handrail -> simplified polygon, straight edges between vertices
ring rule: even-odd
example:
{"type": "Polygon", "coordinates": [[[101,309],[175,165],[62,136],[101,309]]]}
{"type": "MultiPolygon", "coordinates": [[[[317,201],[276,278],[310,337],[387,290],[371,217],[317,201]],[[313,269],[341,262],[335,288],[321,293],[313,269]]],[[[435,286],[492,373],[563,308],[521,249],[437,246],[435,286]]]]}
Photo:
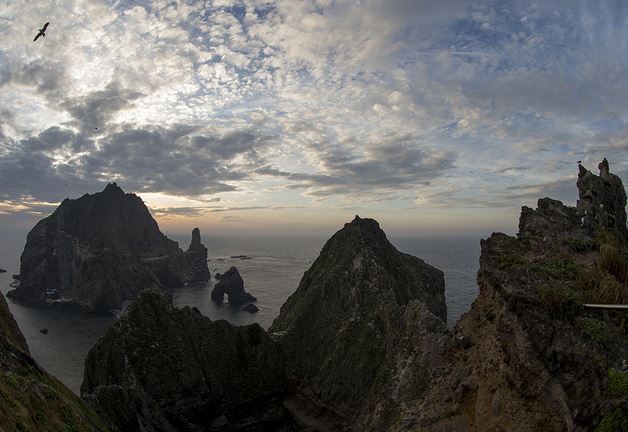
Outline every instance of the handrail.
{"type": "Polygon", "coordinates": [[[628,310],[628,305],[624,304],[584,304],[583,306],[587,308],[595,309],[612,310],[628,310]]]}

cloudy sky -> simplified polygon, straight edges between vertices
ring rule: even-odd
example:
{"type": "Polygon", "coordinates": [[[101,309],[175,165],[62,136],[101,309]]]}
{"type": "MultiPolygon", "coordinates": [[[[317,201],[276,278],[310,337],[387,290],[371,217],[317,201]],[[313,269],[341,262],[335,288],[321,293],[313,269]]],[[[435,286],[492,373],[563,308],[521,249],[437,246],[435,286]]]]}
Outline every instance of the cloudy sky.
{"type": "Polygon", "coordinates": [[[212,0],[201,1],[65,0],[47,1],[0,0],[0,224],[27,224],[51,212],[62,199],[99,191],[110,181],[141,195],[163,227],[173,230],[199,225],[212,230],[290,232],[334,229],[354,215],[377,217],[389,231],[408,234],[514,230],[521,205],[532,205],[543,195],[574,203],[577,159],[592,169],[604,155],[611,160],[611,170],[628,178],[628,7],[624,1],[594,1],[330,0],[212,0]],[[37,30],[47,21],[51,22],[45,37],[33,42],[37,30]]]}

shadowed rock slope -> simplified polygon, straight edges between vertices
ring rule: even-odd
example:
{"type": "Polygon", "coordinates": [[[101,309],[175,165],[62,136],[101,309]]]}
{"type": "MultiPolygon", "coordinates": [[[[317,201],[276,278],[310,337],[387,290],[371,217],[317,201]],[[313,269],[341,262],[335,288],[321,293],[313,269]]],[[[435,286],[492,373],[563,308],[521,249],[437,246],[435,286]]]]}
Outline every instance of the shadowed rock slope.
{"type": "Polygon", "coordinates": [[[175,309],[163,294],[146,291],[138,298],[90,351],[86,360],[81,394],[109,424],[113,431],[277,431],[288,422],[281,403],[285,389],[283,364],[278,347],[258,324],[236,327],[224,321],[213,321],[203,316],[194,308],[175,309]]]}
{"type": "Polygon", "coordinates": [[[90,408],[59,381],[46,373],[30,356],[23,336],[15,323],[2,294],[0,292],[0,432],[27,431],[49,432],[68,431],[84,432],[93,431],[104,432],[109,430],[90,408]]]}
{"type": "MultiPolygon", "coordinates": [[[[204,276],[196,259],[193,266],[178,245],[160,232],[157,224],[140,198],[133,194],[125,194],[115,183],[111,183],[102,192],[91,195],[87,194],[76,200],[65,199],[52,215],[42,220],[29,232],[26,245],[21,256],[20,281],[18,287],[9,293],[9,297],[30,302],[42,302],[62,299],[104,310],[119,308],[125,300],[134,299],[141,290],[148,288],[175,288],[188,281],[195,281],[204,276]]],[[[194,241],[190,256],[198,256],[198,247],[194,241]]]]}
{"type": "Polygon", "coordinates": [[[446,335],[446,313],[443,273],[415,257],[397,251],[388,240],[376,221],[356,217],[326,243],[317,259],[305,274],[296,292],[289,297],[268,332],[277,336],[285,356],[287,370],[300,398],[308,394],[312,396],[310,404],[323,404],[347,425],[361,430],[381,430],[394,419],[402,403],[428,388],[434,366],[438,366],[446,335]]]}
{"type": "Polygon", "coordinates": [[[625,191],[620,179],[610,173],[606,162],[599,177],[581,167],[578,180],[580,199],[577,209],[548,198],[540,199],[536,211],[523,206],[517,238],[497,233],[482,242],[478,283],[480,292],[471,309],[455,326],[456,343],[448,351],[445,367],[428,392],[402,413],[393,429],[397,431],[596,431],[604,432],[628,430],[628,371],[625,366],[628,355],[627,317],[625,313],[595,311],[583,308],[583,303],[628,303],[628,245],[625,240],[625,191]]]}
{"type": "Polygon", "coordinates": [[[258,326],[234,327],[222,321],[212,322],[193,309],[175,309],[162,297],[154,293],[143,293],[90,352],[87,359],[82,394],[116,430],[134,431],[267,430],[299,431],[382,430],[392,422],[404,402],[413,400],[427,388],[449,340],[446,330],[443,273],[418,259],[399,252],[391,245],[375,220],[356,218],[330,239],[294,294],[284,306],[272,329],[281,342],[275,342],[258,326]]]}

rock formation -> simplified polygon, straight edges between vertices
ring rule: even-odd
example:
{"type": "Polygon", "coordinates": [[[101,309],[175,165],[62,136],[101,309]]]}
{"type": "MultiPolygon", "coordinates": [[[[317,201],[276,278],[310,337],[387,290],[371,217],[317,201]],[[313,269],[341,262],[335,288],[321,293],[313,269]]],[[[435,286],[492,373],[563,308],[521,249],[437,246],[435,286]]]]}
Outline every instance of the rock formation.
{"type": "Polygon", "coordinates": [[[225,293],[228,297],[228,302],[233,305],[241,305],[245,303],[254,302],[258,300],[250,294],[245,292],[244,286],[244,282],[236,267],[232,266],[229,270],[222,274],[218,273],[215,276],[218,281],[215,285],[211,293],[211,297],[214,301],[223,302],[225,293]]]}
{"type": "Polygon", "coordinates": [[[590,234],[601,228],[615,232],[628,241],[628,231],[626,225],[626,196],[623,184],[619,177],[610,173],[608,161],[605,159],[599,164],[600,176],[595,175],[580,165],[577,184],[579,191],[579,199],[577,205],[579,215],[583,218],[583,223],[590,234]]]}
{"type": "Polygon", "coordinates": [[[376,221],[357,217],[329,240],[312,266],[305,274],[296,292],[289,297],[269,331],[278,338],[286,359],[286,367],[292,382],[299,383],[298,395],[312,394],[310,405],[321,403],[346,425],[353,424],[360,430],[381,430],[395,418],[401,405],[411,396],[423,392],[439,362],[447,332],[443,272],[414,257],[397,251],[388,240],[376,221]]]}
{"type": "Polygon", "coordinates": [[[537,209],[522,207],[517,237],[496,233],[481,242],[480,268],[477,277],[480,293],[470,309],[449,332],[446,325],[443,273],[420,260],[395,250],[375,220],[355,218],[328,241],[292,296],[287,300],[267,334],[259,327],[235,327],[203,318],[194,308],[176,309],[156,293],[143,294],[88,355],[82,392],[115,430],[183,431],[218,430],[351,431],[470,431],[628,431],[628,337],[624,315],[584,308],[584,303],[628,303],[628,240],[625,236],[625,191],[618,177],[610,177],[607,161],[598,176],[581,170],[578,181],[580,198],[577,209],[548,198],[539,199],[537,209]]]}
{"type": "Polygon", "coordinates": [[[109,430],[92,410],[66,387],[47,373],[30,357],[26,343],[7,306],[4,296],[0,292],[0,431],[51,431],[104,432],[109,430]]]}
{"type": "Polygon", "coordinates": [[[9,293],[9,297],[30,302],[42,302],[63,298],[98,309],[107,310],[120,307],[125,300],[134,299],[141,290],[149,288],[171,289],[181,286],[184,282],[197,280],[196,272],[177,243],[169,239],[159,231],[159,227],[140,198],[133,194],[125,194],[115,183],[111,183],[102,192],[91,195],[87,194],[76,200],[65,199],[52,215],[42,220],[29,232],[26,245],[21,257],[20,282],[16,289],[9,293]]]}
{"type": "Polygon", "coordinates": [[[480,269],[478,273],[479,296],[454,328],[454,342],[447,352],[443,371],[433,382],[425,395],[408,405],[392,430],[399,431],[581,431],[588,430],[613,431],[628,428],[628,371],[621,371],[623,360],[628,358],[628,336],[620,315],[584,309],[582,303],[628,303],[628,244],[623,238],[621,220],[625,224],[625,192],[619,177],[609,177],[607,163],[603,163],[601,175],[596,176],[581,167],[578,182],[580,197],[577,209],[548,198],[540,199],[536,211],[523,206],[517,238],[497,233],[481,243],[480,269]]]}
{"type": "Polygon", "coordinates": [[[236,327],[224,321],[213,321],[203,316],[194,308],[175,309],[166,297],[156,292],[144,292],[89,352],[86,362],[81,394],[109,424],[113,431],[242,431],[277,431],[287,420],[281,403],[285,388],[283,366],[278,347],[258,324],[236,327]]]}
{"type": "Polygon", "coordinates": [[[207,249],[201,242],[201,237],[199,228],[194,228],[192,232],[192,239],[189,247],[185,254],[186,257],[192,268],[192,273],[190,277],[190,282],[198,282],[203,283],[208,281],[211,276],[207,264],[207,249]]]}
{"type": "Polygon", "coordinates": [[[0,269],[0,273],[6,273],[6,270],[5,270],[1,268],[0,269]]]}

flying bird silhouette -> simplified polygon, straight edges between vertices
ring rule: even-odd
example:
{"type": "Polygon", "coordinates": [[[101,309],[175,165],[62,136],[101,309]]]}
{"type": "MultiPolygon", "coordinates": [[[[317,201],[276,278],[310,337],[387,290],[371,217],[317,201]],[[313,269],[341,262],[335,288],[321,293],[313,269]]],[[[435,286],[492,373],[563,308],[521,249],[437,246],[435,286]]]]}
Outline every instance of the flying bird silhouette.
{"type": "Polygon", "coordinates": [[[33,42],[38,41],[36,40],[40,37],[45,37],[45,32],[49,24],[49,22],[48,22],[44,24],[44,26],[40,29],[39,29],[38,33],[34,39],[33,42]]]}

